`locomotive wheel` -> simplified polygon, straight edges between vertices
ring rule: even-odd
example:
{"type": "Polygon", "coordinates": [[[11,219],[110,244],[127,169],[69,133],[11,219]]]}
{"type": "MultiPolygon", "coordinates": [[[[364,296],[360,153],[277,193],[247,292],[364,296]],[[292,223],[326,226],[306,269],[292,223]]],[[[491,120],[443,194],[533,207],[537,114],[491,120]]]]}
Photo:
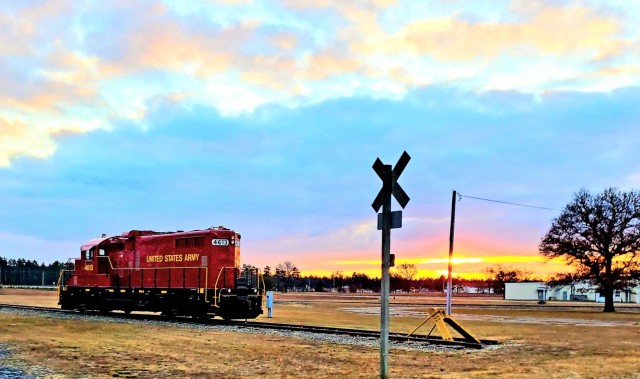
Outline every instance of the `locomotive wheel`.
{"type": "Polygon", "coordinates": [[[163,312],[160,314],[170,320],[172,320],[176,318],[176,314],[172,311],[170,310],[168,310],[163,312]]]}

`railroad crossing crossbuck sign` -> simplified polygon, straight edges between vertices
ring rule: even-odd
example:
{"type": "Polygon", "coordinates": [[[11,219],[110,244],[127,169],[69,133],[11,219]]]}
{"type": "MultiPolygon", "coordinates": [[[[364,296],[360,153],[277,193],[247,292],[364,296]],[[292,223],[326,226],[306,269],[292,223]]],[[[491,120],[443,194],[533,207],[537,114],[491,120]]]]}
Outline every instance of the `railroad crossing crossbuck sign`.
{"type": "Polygon", "coordinates": [[[385,191],[390,184],[391,188],[391,193],[403,209],[405,208],[410,199],[406,193],[397,182],[397,180],[400,176],[411,158],[405,150],[391,172],[391,178],[385,178],[385,166],[391,167],[388,165],[384,165],[378,157],[372,167],[383,182],[383,186],[372,204],[374,211],[378,212],[383,204],[385,191]]]}
{"type": "Polygon", "coordinates": [[[393,169],[388,165],[383,164],[381,160],[377,158],[372,167],[384,184],[372,204],[373,209],[377,213],[382,206],[382,212],[378,214],[378,230],[382,230],[382,257],[381,300],[381,308],[380,367],[380,377],[383,379],[388,379],[389,301],[389,282],[390,280],[389,269],[392,260],[390,250],[390,230],[393,228],[402,228],[402,211],[391,212],[391,194],[404,209],[410,199],[397,181],[410,159],[409,155],[405,150],[393,169]]]}

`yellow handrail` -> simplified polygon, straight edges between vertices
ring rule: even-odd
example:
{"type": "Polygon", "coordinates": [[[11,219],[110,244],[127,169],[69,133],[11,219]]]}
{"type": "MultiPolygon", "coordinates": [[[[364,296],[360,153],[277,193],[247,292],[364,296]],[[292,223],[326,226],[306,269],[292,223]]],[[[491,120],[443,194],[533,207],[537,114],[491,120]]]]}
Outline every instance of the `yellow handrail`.
{"type": "Polygon", "coordinates": [[[100,256],[97,258],[105,258],[108,260],[111,270],[127,270],[131,271],[136,270],[151,270],[174,269],[205,269],[205,283],[204,292],[205,302],[209,303],[207,298],[208,288],[208,266],[183,266],[171,267],[167,266],[163,267],[148,267],[128,268],[130,267],[116,268],[114,267],[111,260],[109,256],[100,256]]]}
{"type": "MultiPolygon", "coordinates": [[[[205,302],[209,302],[207,297],[208,291],[208,266],[197,266],[155,267],[124,267],[120,268],[114,266],[109,256],[98,256],[98,258],[106,258],[109,264],[110,269],[114,271],[125,270],[129,271],[138,270],[152,270],[175,269],[205,269],[205,285],[204,290],[205,302]]],[[[218,284],[221,276],[225,269],[229,269],[240,270],[240,268],[232,266],[225,266],[220,269],[214,287],[214,305],[217,306],[221,293],[218,293],[218,284]]],[[[261,270],[257,269],[259,278],[258,283],[258,291],[263,297],[263,301],[266,294],[266,285],[264,281],[264,275],[262,275],[261,270]],[[260,283],[262,284],[262,288],[260,288],[260,283]]]]}
{"type": "Polygon", "coordinates": [[[108,261],[111,269],[113,270],[115,269],[113,265],[112,264],[111,260],[109,256],[98,256],[98,260],[100,258],[106,258],[108,261]]]}
{"type": "MultiPolygon", "coordinates": [[[[224,270],[228,269],[232,269],[240,271],[238,267],[227,266],[221,268],[218,274],[214,288],[214,306],[217,306],[218,302],[222,292],[218,293],[218,283],[221,276],[224,270]]],[[[258,290],[261,294],[263,298],[263,301],[265,301],[264,297],[266,293],[266,286],[264,283],[264,278],[262,274],[260,269],[256,268],[259,277],[258,284],[258,290]],[[260,292],[260,280],[263,286],[260,292]]]]}
{"type": "Polygon", "coordinates": [[[264,281],[264,276],[258,268],[260,279],[261,282],[262,280],[262,290],[260,293],[262,297],[262,301],[261,306],[266,307],[266,285],[264,281]]]}
{"type": "MultiPolygon", "coordinates": [[[[98,258],[106,258],[112,271],[127,270],[125,271],[142,270],[152,270],[175,269],[205,269],[205,283],[204,292],[205,302],[209,303],[207,295],[208,293],[208,266],[197,266],[157,267],[143,267],[131,268],[127,267],[119,268],[114,267],[112,262],[109,256],[98,256],[98,258]]],[[[240,270],[238,267],[230,266],[225,266],[220,269],[214,287],[214,306],[217,306],[221,293],[218,293],[218,283],[223,272],[227,269],[240,270]]],[[[264,277],[261,273],[261,269],[256,269],[259,277],[258,284],[258,291],[263,297],[263,301],[266,293],[266,285],[264,281],[264,277]],[[260,288],[260,281],[262,284],[262,288],[260,288]]],[[[62,275],[64,271],[71,271],[69,270],[61,270],[58,282],[58,300],[60,295],[60,286],[62,275]]]]}
{"type": "Polygon", "coordinates": [[[64,272],[71,271],[69,270],[62,269],[60,271],[57,284],[56,289],[58,301],[60,301],[60,295],[62,283],[62,279],[64,272]]]}
{"type": "Polygon", "coordinates": [[[218,300],[219,295],[217,291],[218,291],[217,287],[221,275],[224,270],[229,269],[239,270],[239,268],[230,266],[226,266],[221,268],[218,274],[214,288],[214,306],[217,306],[218,300]]]}

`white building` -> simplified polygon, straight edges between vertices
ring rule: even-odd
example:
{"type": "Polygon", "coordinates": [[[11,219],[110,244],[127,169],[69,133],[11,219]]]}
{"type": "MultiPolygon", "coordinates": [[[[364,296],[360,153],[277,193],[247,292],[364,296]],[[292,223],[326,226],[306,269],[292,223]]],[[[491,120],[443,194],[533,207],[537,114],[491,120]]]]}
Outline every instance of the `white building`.
{"type": "MultiPolygon", "coordinates": [[[[595,286],[586,283],[582,283],[553,287],[549,287],[543,282],[521,282],[517,283],[505,283],[505,300],[541,300],[546,301],[550,300],[575,301],[585,301],[604,302],[604,297],[595,290],[595,286]]],[[[624,291],[614,291],[614,302],[635,303],[640,303],[640,286],[624,291]]]]}
{"type": "Polygon", "coordinates": [[[543,282],[519,282],[517,283],[505,283],[505,290],[504,294],[506,300],[540,300],[547,301],[549,296],[548,297],[549,287],[543,282]]]}

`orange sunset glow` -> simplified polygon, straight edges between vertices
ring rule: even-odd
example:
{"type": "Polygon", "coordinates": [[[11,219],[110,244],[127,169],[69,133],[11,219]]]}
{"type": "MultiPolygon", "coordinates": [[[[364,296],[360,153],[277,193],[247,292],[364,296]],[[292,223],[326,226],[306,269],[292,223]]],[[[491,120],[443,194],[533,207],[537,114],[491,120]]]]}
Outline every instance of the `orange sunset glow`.
{"type": "MultiPolygon", "coordinates": [[[[485,270],[490,267],[500,266],[507,269],[517,269],[529,272],[536,278],[545,279],[556,273],[571,270],[565,264],[555,261],[546,261],[545,257],[537,256],[487,256],[485,257],[453,257],[453,276],[464,279],[485,279],[487,275],[485,270]]],[[[381,260],[343,260],[329,263],[343,269],[340,270],[314,269],[307,269],[300,271],[303,276],[307,275],[331,277],[334,273],[339,272],[343,275],[349,276],[353,273],[364,273],[371,277],[380,277],[381,260]]],[[[448,258],[432,258],[422,259],[418,258],[404,259],[396,259],[396,266],[404,263],[415,264],[418,270],[417,277],[439,277],[448,275],[448,258]]]]}

